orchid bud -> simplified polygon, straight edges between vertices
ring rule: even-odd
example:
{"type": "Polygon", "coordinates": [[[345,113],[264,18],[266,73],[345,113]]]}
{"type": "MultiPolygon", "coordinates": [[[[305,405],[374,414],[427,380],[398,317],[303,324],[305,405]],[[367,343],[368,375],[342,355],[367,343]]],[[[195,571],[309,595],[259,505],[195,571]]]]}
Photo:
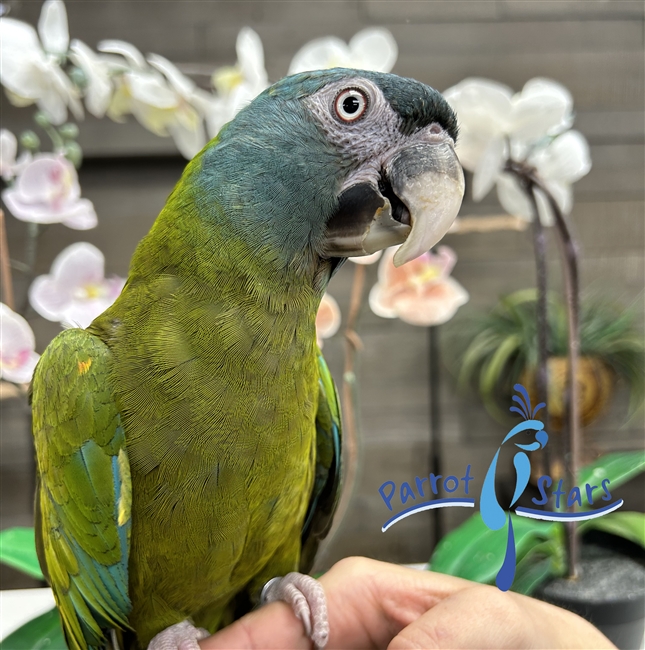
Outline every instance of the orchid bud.
{"type": "Polygon", "coordinates": [[[36,134],[30,130],[25,130],[20,136],[20,142],[22,147],[32,152],[38,151],[40,144],[40,140],[36,134]]]}
{"type": "Polygon", "coordinates": [[[77,125],[73,123],[66,123],[59,128],[59,133],[63,139],[68,140],[75,140],[78,136],[79,130],[77,125]]]}

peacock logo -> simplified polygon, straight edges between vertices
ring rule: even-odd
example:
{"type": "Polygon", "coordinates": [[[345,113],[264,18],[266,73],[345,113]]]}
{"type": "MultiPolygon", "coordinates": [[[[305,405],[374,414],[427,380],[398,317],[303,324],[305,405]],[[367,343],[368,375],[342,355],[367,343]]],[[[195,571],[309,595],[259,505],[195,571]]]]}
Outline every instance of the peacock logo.
{"type": "MultiPolygon", "coordinates": [[[[518,394],[512,397],[514,404],[509,410],[520,415],[524,421],[512,428],[504,438],[489,467],[484,480],[480,500],[480,510],[483,522],[490,530],[499,530],[507,526],[507,537],[505,557],[496,578],[496,583],[500,590],[507,591],[512,585],[515,576],[516,554],[514,534],[510,509],[516,504],[526,488],[531,474],[531,463],[528,453],[544,448],[548,441],[548,435],[544,428],[544,423],[536,417],[545,404],[540,402],[532,411],[530,398],[524,386],[517,383],[514,387],[518,394]],[[510,440],[518,450],[512,459],[516,474],[515,489],[507,512],[500,504],[497,496],[495,482],[498,461],[502,446],[510,440]],[[533,433],[533,441],[526,442],[526,433],[533,433]],[[517,438],[520,434],[524,434],[521,438],[517,438]]],[[[585,520],[605,515],[621,507],[624,501],[619,500],[609,505],[597,509],[578,512],[566,512],[548,511],[522,507],[515,508],[515,514],[530,518],[561,522],[585,520]]],[[[549,501],[544,487],[550,487],[554,483],[550,476],[540,476],[537,484],[541,499],[531,498],[536,505],[545,505],[549,501]]],[[[581,489],[574,485],[567,495],[566,504],[569,508],[575,505],[582,506],[581,489]]],[[[552,494],[554,498],[556,511],[562,507],[561,498],[567,494],[562,488],[563,481],[561,478],[552,494]]],[[[611,501],[611,495],[608,489],[609,479],[604,479],[601,484],[604,495],[602,500],[611,501]]],[[[586,484],[585,489],[589,502],[593,505],[593,491],[599,487],[586,484]]]]}

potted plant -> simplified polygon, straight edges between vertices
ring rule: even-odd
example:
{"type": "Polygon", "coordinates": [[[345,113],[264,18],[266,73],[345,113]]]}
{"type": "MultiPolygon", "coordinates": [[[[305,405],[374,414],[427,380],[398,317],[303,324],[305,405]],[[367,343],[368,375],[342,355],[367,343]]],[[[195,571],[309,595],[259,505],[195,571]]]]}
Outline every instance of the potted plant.
{"type": "MultiPolygon", "coordinates": [[[[533,289],[525,289],[506,296],[488,314],[480,315],[455,335],[453,342],[456,349],[465,350],[459,361],[459,381],[462,386],[476,385],[487,411],[499,420],[503,417],[500,403],[508,401],[513,385],[518,382],[526,386],[532,398],[536,402],[536,373],[538,362],[537,292],[533,289]]],[[[576,379],[579,389],[580,422],[586,427],[604,411],[611,398],[616,378],[621,379],[631,388],[631,408],[637,407],[643,395],[645,352],[642,333],[634,326],[634,314],[603,302],[589,302],[582,305],[580,321],[580,356],[576,379]]],[[[547,359],[547,399],[550,430],[557,431],[561,429],[565,410],[564,399],[568,367],[567,315],[565,306],[551,293],[548,297],[547,359]]]]}

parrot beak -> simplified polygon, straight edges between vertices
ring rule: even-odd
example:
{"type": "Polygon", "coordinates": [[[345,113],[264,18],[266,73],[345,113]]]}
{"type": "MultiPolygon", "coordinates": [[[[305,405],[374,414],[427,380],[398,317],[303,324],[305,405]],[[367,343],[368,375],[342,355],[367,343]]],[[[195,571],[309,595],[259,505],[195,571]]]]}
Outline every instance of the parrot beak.
{"type": "Polygon", "coordinates": [[[329,257],[364,256],[394,245],[402,244],[394,256],[394,264],[398,267],[426,252],[443,237],[457,216],[464,193],[464,175],[451,141],[442,141],[437,143],[422,142],[409,145],[392,156],[386,163],[378,189],[368,182],[349,187],[339,196],[339,208],[327,225],[325,254],[329,257]]]}

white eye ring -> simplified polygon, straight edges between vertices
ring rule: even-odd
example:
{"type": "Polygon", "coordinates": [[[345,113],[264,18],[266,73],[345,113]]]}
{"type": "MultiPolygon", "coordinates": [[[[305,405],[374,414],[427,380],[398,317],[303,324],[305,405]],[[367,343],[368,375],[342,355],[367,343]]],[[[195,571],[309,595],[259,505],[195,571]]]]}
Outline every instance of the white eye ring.
{"type": "Polygon", "coordinates": [[[337,116],[342,122],[349,123],[359,120],[366,112],[369,105],[369,100],[367,94],[362,90],[355,88],[351,88],[341,91],[337,96],[334,103],[334,108],[337,116]]]}

